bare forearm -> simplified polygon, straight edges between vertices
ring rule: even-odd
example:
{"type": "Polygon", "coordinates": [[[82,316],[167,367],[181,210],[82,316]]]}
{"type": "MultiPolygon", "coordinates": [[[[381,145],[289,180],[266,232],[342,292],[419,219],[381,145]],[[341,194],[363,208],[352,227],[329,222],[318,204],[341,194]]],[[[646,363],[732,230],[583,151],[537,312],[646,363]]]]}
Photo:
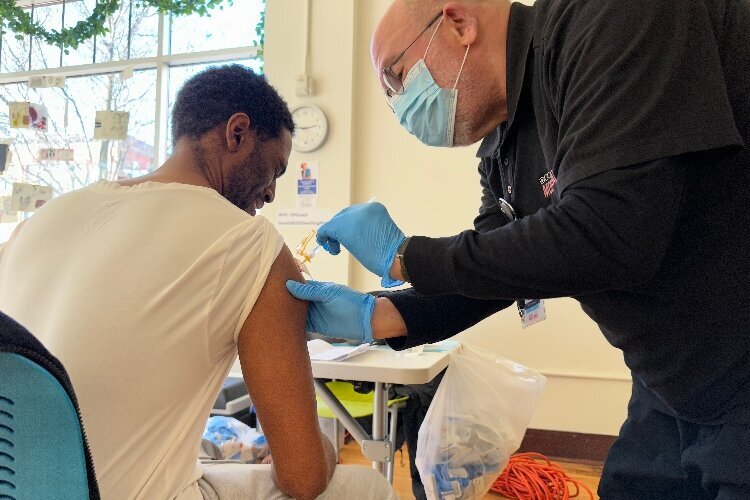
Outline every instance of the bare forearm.
{"type": "Polygon", "coordinates": [[[333,476],[337,464],[334,449],[329,439],[321,432],[319,434],[321,443],[323,448],[323,460],[325,464],[325,478],[322,473],[317,475],[313,472],[312,482],[304,487],[294,484],[285,484],[278,479],[276,468],[278,463],[272,461],[272,479],[276,487],[286,495],[304,500],[316,498],[326,490],[333,476]]]}
{"type": "Polygon", "coordinates": [[[393,279],[401,281],[405,281],[398,258],[394,258],[390,268],[389,274],[393,279]]]}
{"type": "Polygon", "coordinates": [[[391,292],[384,292],[378,299],[388,299],[399,315],[399,319],[403,322],[407,336],[389,339],[389,345],[395,349],[402,349],[446,339],[468,328],[491,315],[511,305],[513,301],[501,300],[492,301],[475,299],[459,295],[450,295],[435,297],[420,296],[413,288],[391,292]]]}
{"type": "Polygon", "coordinates": [[[379,297],[376,302],[371,321],[373,336],[374,339],[385,339],[399,337],[407,335],[407,327],[400,313],[389,299],[384,297],[379,297]]]}
{"type": "Polygon", "coordinates": [[[328,467],[327,482],[330,482],[335,470],[337,463],[336,458],[336,454],[333,446],[329,439],[321,432],[321,438],[323,443],[325,459],[328,467]]]}

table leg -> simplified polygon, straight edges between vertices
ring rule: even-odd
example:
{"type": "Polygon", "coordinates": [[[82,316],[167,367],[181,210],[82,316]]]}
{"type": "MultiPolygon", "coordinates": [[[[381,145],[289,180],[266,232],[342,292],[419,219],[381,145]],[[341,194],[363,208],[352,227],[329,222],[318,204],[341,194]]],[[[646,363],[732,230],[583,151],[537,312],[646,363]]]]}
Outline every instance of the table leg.
{"type": "Polygon", "coordinates": [[[333,445],[335,453],[336,462],[339,463],[339,445],[340,447],[339,438],[339,420],[335,417],[333,420],[333,445]]]}
{"type": "MultiPolygon", "coordinates": [[[[392,457],[391,461],[387,463],[386,468],[386,477],[391,484],[393,484],[394,466],[396,449],[395,448],[396,436],[398,428],[397,416],[398,414],[394,408],[393,411],[389,411],[390,415],[390,423],[388,429],[389,436],[388,437],[392,445],[392,457]]],[[[401,403],[395,403],[396,406],[401,403]]]]}
{"type": "Polygon", "coordinates": [[[361,426],[347,411],[338,399],[332,393],[326,385],[318,379],[314,379],[315,390],[321,397],[340,421],[350,433],[355,440],[360,444],[365,441],[371,439],[361,426]]]}
{"type": "MultiPolygon", "coordinates": [[[[374,398],[373,419],[372,439],[376,441],[382,441],[386,438],[387,406],[388,398],[387,394],[389,385],[381,382],[375,382],[374,398]]],[[[381,462],[373,462],[373,468],[385,475],[386,471],[387,463],[381,462]]],[[[391,461],[393,454],[393,450],[391,450],[391,461]]]]}
{"type": "Polygon", "coordinates": [[[386,428],[388,415],[387,394],[389,385],[381,382],[376,382],[376,386],[373,401],[374,405],[373,412],[373,424],[372,437],[366,433],[359,423],[351,415],[325,384],[318,379],[314,379],[315,390],[349,432],[360,445],[364,456],[373,462],[373,468],[386,476],[387,465],[392,463],[394,454],[391,441],[386,438],[386,428]]]}

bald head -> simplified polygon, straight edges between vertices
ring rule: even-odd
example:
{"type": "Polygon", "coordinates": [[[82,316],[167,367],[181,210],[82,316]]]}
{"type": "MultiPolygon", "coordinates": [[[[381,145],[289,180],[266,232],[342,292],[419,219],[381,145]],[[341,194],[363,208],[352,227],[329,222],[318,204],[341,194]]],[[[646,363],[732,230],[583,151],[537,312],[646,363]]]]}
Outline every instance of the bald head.
{"type": "Polygon", "coordinates": [[[462,145],[481,139],[481,134],[489,131],[496,127],[506,112],[505,101],[505,52],[510,0],[395,0],[390,6],[378,24],[373,34],[370,47],[372,64],[384,93],[389,89],[383,79],[384,68],[402,81],[417,62],[423,59],[435,83],[442,88],[456,88],[458,92],[454,145],[462,145]],[[500,109],[488,108],[488,102],[497,102],[500,109]],[[428,25],[439,13],[441,18],[424,31],[428,25]]]}
{"type": "Polygon", "coordinates": [[[420,20],[424,19],[426,21],[438,12],[442,10],[445,5],[451,3],[476,4],[492,2],[492,0],[460,0],[456,2],[447,2],[444,0],[403,0],[412,15],[417,19],[420,20]]]}
{"type": "Polygon", "coordinates": [[[412,15],[405,0],[397,0],[391,4],[373,32],[370,49],[373,66],[377,74],[381,73],[383,68],[391,64],[400,52],[405,49],[409,42],[403,42],[415,38],[427,22],[404,22],[412,15]]]}
{"type": "MultiPolygon", "coordinates": [[[[406,25],[411,25],[411,31],[418,33],[437,14],[456,7],[464,7],[479,13],[478,7],[500,8],[505,11],[509,10],[510,0],[458,0],[454,1],[436,0],[395,0],[388,9],[376,28],[372,40],[373,44],[380,38],[395,34],[406,25]]],[[[488,9],[480,9],[486,11],[488,9]]]]}

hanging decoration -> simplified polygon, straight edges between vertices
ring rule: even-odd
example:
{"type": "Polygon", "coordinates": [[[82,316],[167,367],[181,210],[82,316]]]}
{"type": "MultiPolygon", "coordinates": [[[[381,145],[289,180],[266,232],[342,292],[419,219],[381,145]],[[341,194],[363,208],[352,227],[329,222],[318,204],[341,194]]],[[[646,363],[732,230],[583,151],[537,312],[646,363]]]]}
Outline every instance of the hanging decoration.
{"type": "Polygon", "coordinates": [[[97,111],[95,117],[94,140],[126,140],[129,121],[129,112],[125,111],[114,111],[105,110],[101,111],[97,111]]]}
{"type": "Polygon", "coordinates": [[[8,102],[8,112],[10,128],[30,128],[43,131],[48,129],[49,115],[47,108],[42,104],[37,104],[26,102],[8,102]]]}
{"type": "MultiPolygon", "coordinates": [[[[106,22],[107,18],[117,12],[124,0],[98,0],[88,19],[77,22],[74,26],[57,30],[48,30],[34,20],[29,10],[17,6],[15,0],[0,0],[0,33],[11,32],[15,34],[16,38],[22,39],[26,36],[32,36],[50,45],[60,46],[64,49],[77,49],[81,43],[98,35],[103,35],[107,33],[106,22]]],[[[173,16],[184,16],[194,14],[202,16],[210,16],[210,11],[215,8],[223,8],[222,3],[226,2],[231,6],[234,0],[134,0],[134,6],[145,8],[151,7],[162,13],[173,16]]]]}
{"type": "Polygon", "coordinates": [[[44,185],[37,185],[25,183],[18,183],[13,183],[10,207],[10,211],[16,211],[31,212],[35,211],[48,201],[52,199],[53,195],[53,191],[51,187],[44,185]]]}

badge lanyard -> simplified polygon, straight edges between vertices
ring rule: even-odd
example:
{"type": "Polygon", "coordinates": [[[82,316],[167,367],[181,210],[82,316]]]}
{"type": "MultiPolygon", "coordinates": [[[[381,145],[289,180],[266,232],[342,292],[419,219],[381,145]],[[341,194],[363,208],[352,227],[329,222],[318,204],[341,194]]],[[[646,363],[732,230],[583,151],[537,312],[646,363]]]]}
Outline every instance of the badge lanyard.
{"type": "MultiPolygon", "coordinates": [[[[523,328],[536,324],[546,319],[546,311],[545,304],[543,299],[519,299],[516,303],[523,328]]],[[[498,198],[498,205],[503,214],[512,222],[518,220],[518,216],[514,207],[506,200],[502,198],[498,198]]]]}

